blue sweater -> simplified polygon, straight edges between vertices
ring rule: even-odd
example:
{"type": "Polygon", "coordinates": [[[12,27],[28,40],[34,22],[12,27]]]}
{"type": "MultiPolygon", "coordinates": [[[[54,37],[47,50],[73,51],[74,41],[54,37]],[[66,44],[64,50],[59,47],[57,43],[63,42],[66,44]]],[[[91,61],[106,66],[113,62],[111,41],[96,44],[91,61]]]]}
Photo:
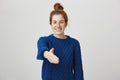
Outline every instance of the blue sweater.
{"type": "Polygon", "coordinates": [[[42,73],[42,80],[84,80],[83,77],[82,61],[81,56],[80,46],[79,42],[75,39],[70,37],[71,36],[67,36],[67,38],[66,39],[62,39],[54,37],[52,33],[51,35],[42,37],[40,37],[37,43],[38,50],[37,59],[39,60],[43,60],[42,73]],[[55,50],[54,53],[59,59],[59,64],[53,64],[49,62],[46,58],[44,58],[43,54],[45,50],[49,50],[48,51],[52,48],[56,49],[55,50]]]}

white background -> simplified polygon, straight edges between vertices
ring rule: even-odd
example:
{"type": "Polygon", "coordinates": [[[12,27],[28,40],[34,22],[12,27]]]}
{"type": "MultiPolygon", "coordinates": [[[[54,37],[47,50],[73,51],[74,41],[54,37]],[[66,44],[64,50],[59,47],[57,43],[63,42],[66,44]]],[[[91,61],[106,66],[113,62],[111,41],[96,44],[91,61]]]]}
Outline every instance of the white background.
{"type": "Polygon", "coordinates": [[[41,80],[41,71],[42,61],[40,61],[36,60],[37,50],[37,46],[36,44],[39,37],[51,34],[52,32],[50,28],[49,21],[49,14],[52,9],[53,11],[53,6],[55,2],[60,2],[64,7],[66,12],[67,12],[69,19],[68,27],[66,31],[66,34],[79,40],[81,44],[82,55],[84,74],[85,80],[120,80],[120,26],[120,1],[118,0],[0,0],[0,80],[41,80]]]}

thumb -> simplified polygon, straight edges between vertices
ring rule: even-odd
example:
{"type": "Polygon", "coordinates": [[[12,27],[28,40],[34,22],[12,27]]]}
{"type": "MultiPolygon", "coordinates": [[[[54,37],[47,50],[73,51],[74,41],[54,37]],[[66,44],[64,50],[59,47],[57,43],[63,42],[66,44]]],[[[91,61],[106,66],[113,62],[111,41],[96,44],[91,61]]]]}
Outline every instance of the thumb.
{"type": "Polygon", "coordinates": [[[54,52],[54,48],[51,48],[49,52],[55,53],[54,52]]]}

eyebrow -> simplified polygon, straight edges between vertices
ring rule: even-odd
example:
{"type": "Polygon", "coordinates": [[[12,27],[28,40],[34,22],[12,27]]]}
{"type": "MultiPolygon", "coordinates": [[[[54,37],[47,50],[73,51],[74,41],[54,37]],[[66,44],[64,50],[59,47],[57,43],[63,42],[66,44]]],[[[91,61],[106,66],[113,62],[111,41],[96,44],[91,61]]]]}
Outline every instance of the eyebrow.
{"type": "MultiPolygon", "coordinates": [[[[51,20],[54,21],[58,21],[56,20],[51,20]]],[[[64,20],[59,20],[62,21],[66,21],[64,20]]]]}

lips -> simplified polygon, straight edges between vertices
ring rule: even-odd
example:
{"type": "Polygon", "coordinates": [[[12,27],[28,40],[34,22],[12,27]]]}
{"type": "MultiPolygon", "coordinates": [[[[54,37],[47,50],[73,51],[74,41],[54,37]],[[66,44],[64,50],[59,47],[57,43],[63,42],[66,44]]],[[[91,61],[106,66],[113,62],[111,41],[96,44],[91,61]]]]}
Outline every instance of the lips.
{"type": "Polygon", "coordinates": [[[63,29],[62,28],[59,28],[55,29],[55,31],[59,32],[63,29]]]}

